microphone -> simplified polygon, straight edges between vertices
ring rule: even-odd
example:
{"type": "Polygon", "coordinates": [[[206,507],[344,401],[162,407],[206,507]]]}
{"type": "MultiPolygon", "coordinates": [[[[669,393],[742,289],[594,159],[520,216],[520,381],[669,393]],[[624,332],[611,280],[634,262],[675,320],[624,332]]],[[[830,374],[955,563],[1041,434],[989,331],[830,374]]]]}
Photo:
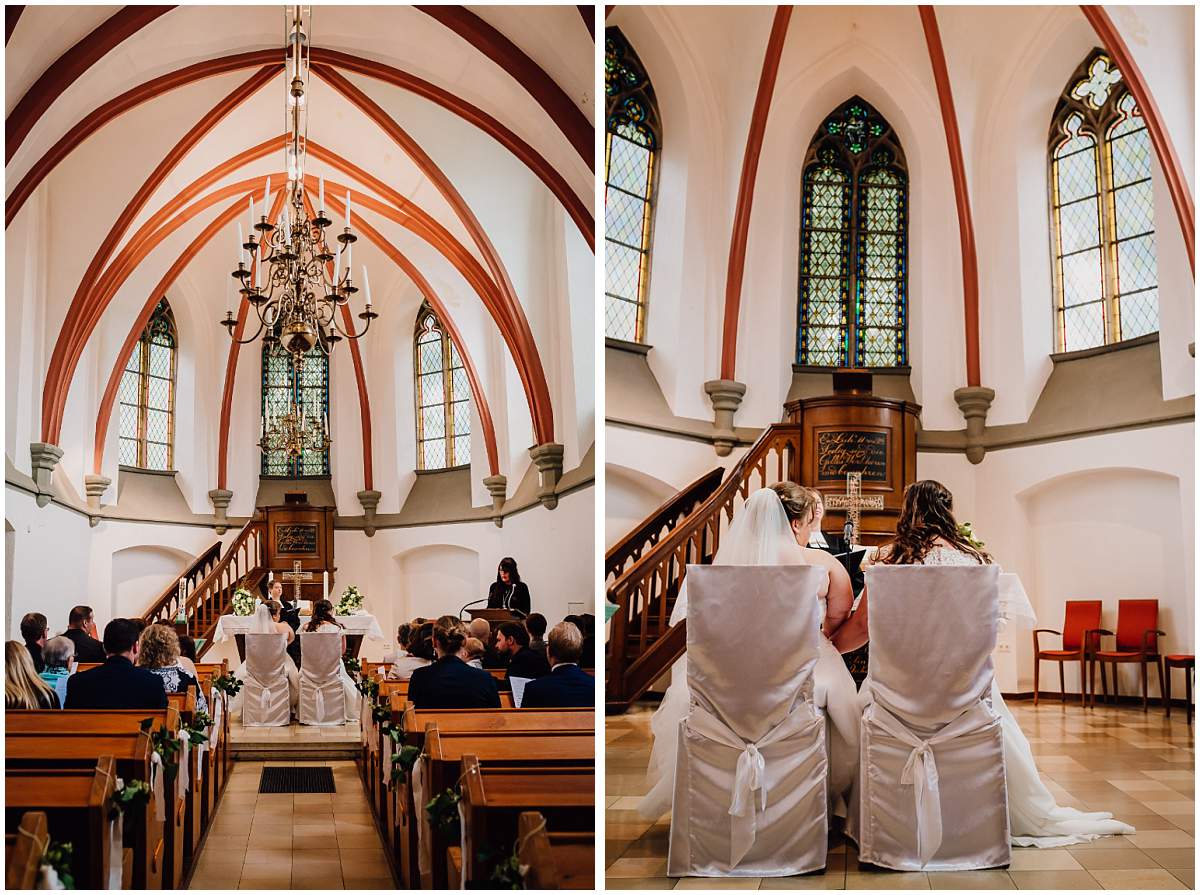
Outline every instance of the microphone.
{"type": "Polygon", "coordinates": [[[469,602],[463,606],[460,610],[459,614],[460,618],[461,618],[466,609],[472,606],[475,606],[479,604],[488,602],[488,598],[486,597],[475,601],[469,602]]]}
{"type": "Polygon", "coordinates": [[[851,520],[847,518],[843,527],[843,538],[846,545],[845,549],[850,552],[852,545],[852,539],[854,526],[851,520]]]}

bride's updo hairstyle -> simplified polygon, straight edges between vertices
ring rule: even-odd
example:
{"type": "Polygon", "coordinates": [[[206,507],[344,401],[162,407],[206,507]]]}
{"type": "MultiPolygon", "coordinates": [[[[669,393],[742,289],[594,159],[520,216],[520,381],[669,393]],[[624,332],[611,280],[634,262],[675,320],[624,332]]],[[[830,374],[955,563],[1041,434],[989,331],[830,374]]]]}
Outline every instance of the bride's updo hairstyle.
{"type": "Polygon", "coordinates": [[[798,521],[802,524],[807,524],[814,520],[819,499],[819,495],[813,490],[789,481],[773,484],[769,488],[776,493],[783,507],[789,523],[798,521]]]}
{"type": "Polygon", "coordinates": [[[952,494],[945,486],[934,480],[921,480],[911,484],[905,489],[903,506],[894,539],[879,551],[877,562],[884,564],[919,564],[938,539],[942,540],[958,551],[977,558],[981,563],[991,563],[990,555],[978,549],[961,536],[952,509],[952,494]]]}

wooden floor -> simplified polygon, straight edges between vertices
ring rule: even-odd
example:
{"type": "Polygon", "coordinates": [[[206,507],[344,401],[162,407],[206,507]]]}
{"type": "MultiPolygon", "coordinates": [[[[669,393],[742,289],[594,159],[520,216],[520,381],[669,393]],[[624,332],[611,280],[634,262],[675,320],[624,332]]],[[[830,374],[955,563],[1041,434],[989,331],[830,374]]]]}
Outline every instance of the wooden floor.
{"type": "Polygon", "coordinates": [[[189,889],[396,889],[354,761],[271,761],[237,761],[200,856],[189,889]],[[262,767],[290,765],[332,766],[336,792],[332,794],[259,794],[257,790],[262,767]]]}
{"type": "Polygon", "coordinates": [[[1015,849],[1009,870],[950,873],[901,873],[860,868],[853,844],[840,843],[832,850],[825,874],[773,879],[672,879],[665,877],[669,814],[651,824],[636,812],[637,799],[646,791],[644,776],[650,748],[649,720],[655,706],[642,704],[626,715],[606,717],[606,887],[612,889],[722,888],[777,889],[1032,889],[1194,889],[1194,739],[1180,710],[1167,721],[1159,708],[1144,714],[1140,707],[1102,707],[1086,710],[1043,700],[1037,709],[1027,700],[1008,703],[1029,739],[1044,780],[1060,804],[1090,810],[1106,810],[1137,828],[1136,836],[1104,838],[1083,846],[1061,849],[1015,849]]]}

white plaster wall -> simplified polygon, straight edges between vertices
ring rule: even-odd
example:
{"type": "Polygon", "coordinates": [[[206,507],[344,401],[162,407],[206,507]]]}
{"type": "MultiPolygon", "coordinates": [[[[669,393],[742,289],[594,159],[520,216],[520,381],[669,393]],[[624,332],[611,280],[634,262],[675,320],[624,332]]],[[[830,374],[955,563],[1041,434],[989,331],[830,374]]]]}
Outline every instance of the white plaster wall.
{"type": "Polygon", "coordinates": [[[111,556],[112,573],[111,602],[106,614],[110,617],[124,617],[143,614],[152,599],[174,580],[193,558],[190,554],[175,548],[151,545],[126,547],[111,556]]]}
{"type": "Polygon", "coordinates": [[[660,506],[676,494],[679,489],[667,483],[634,469],[610,463],[605,466],[605,544],[608,548],[621,537],[625,535],[660,506]]]}

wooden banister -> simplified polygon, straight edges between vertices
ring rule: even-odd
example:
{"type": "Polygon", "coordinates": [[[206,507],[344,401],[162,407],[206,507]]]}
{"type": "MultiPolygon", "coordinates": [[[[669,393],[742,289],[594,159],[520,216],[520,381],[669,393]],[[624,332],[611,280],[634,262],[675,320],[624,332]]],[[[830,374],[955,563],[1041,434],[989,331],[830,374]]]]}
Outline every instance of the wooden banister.
{"type": "Polygon", "coordinates": [[[617,575],[607,588],[608,600],[619,607],[611,619],[606,666],[607,680],[606,704],[608,712],[623,712],[682,654],[686,646],[686,624],[669,625],[670,614],[689,564],[710,564],[734,515],[753,491],[782,481],[799,479],[802,425],[788,423],[771,425],[702,503],[617,575]]]}
{"type": "Polygon", "coordinates": [[[620,539],[607,550],[605,558],[605,578],[615,580],[631,562],[640,558],[646,550],[656,544],[663,535],[674,529],[676,525],[690,514],[719,487],[724,473],[723,468],[717,467],[697,479],[660,506],[632,531],[620,539]]]}
{"type": "Polygon", "coordinates": [[[212,645],[212,636],[219,618],[230,611],[234,589],[240,584],[254,590],[265,573],[265,523],[258,517],[251,519],[220,556],[220,542],[197,558],[176,581],[173,587],[163,593],[144,617],[147,623],[159,622],[173,625],[181,617],[186,620],[186,632],[198,641],[203,640],[198,649],[198,658],[212,645]],[[179,581],[187,581],[181,604],[179,581]]]}

